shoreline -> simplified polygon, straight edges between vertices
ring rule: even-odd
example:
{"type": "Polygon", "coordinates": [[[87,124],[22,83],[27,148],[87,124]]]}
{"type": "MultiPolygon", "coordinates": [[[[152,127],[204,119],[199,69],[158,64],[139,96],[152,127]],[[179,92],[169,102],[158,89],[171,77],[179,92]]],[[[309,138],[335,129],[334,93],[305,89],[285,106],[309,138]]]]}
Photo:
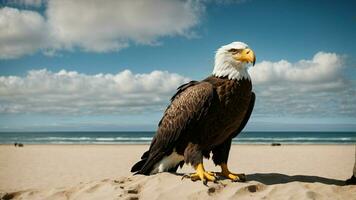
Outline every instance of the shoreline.
{"type": "MultiPolygon", "coordinates": [[[[35,144],[39,145],[44,144],[70,144],[87,145],[91,144],[120,145],[146,145],[150,144],[154,136],[154,132],[93,132],[43,132],[39,133],[35,132],[0,133],[0,144],[14,144],[15,142],[25,144],[35,144]]],[[[273,143],[279,143],[283,145],[289,145],[324,144],[328,145],[351,144],[356,144],[356,132],[290,132],[243,132],[233,139],[232,144],[241,145],[269,145],[273,143]]]]}

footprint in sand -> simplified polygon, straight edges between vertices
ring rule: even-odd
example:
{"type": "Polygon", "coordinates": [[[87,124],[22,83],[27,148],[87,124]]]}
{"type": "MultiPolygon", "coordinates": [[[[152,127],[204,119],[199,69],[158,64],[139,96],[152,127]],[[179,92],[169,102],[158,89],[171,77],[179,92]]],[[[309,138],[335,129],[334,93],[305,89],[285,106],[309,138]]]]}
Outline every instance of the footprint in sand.
{"type": "Polygon", "coordinates": [[[137,200],[139,199],[140,185],[132,185],[130,186],[125,187],[123,186],[121,187],[120,185],[120,188],[124,189],[124,194],[121,194],[118,196],[122,199],[129,200],[137,200]]]}
{"type": "Polygon", "coordinates": [[[122,184],[126,182],[127,180],[127,178],[125,177],[120,177],[116,179],[115,178],[114,183],[118,184],[122,184]]]}
{"type": "Polygon", "coordinates": [[[141,186],[139,185],[133,185],[126,187],[125,192],[128,194],[138,194],[140,191],[141,186]]]}
{"type": "Polygon", "coordinates": [[[257,184],[255,185],[251,185],[247,186],[247,189],[248,191],[253,193],[254,192],[260,192],[266,189],[266,185],[262,184],[257,184]]]}
{"type": "Polygon", "coordinates": [[[221,191],[225,186],[226,185],[220,184],[215,184],[211,186],[207,189],[209,190],[206,192],[210,195],[212,195],[221,191]]]}
{"type": "Polygon", "coordinates": [[[243,193],[247,192],[252,193],[259,192],[263,191],[266,187],[265,185],[261,184],[252,184],[254,185],[249,185],[242,188],[238,190],[237,190],[236,194],[239,193],[243,193]]]}
{"type": "Polygon", "coordinates": [[[133,180],[131,178],[125,177],[120,177],[116,179],[115,178],[114,183],[119,184],[123,184],[127,182],[131,182],[133,180]]]}
{"type": "Polygon", "coordinates": [[[139,197],[134,195],[130,195],[128,196],[127,196],[123,199],[128,200],[139,200],[139,197]]]}
{"type": "Polygon", "coordinates": [[[9,200],[14,198],[17,194],[15,193],[0,193],[0,199],[3,200],[9,200]]]}

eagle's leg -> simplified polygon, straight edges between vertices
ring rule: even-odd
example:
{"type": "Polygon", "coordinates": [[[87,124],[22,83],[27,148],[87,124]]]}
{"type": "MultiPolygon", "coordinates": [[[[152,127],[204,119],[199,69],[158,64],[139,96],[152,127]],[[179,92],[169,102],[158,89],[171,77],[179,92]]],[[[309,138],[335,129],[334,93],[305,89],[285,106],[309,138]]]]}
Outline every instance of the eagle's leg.
{"type": "Polygon", "coordinates": [[[220,166],[221,168],[221,175],[233,181],[239,181],[243,182],[246,181],[246,178],[244,174],[237,174],[230,172],[227,166],[227,163],[230,149],[231,145],[232,139],[227,139],[226,141],[218,146],[217,146],[212,150],[213,154],[213,156],[212,158],[215,164],[220,166]]]}
{"type": "Polygon", "coordinates": [[[221,163],[221,174],[225,177],[232,180],[233,181],[239,181],[244,182],[246,181],[246,177],[245,174],[238,174],[230,172],[228,168],[226,163],[221,163]]]}
{"type": "Polygon", "coordinates": [[[209,181],[216,181],[215,174],[211,172],[205,171],[205,169],[203,163],[203,156],[202,151],[199,145],[191,143],[189,143],[184,153],[185,161],[186,163],[190,163],[194,168],[196,172],[192,174],[183,176],[183,178],[188,177],[193,181],[200,180],[205,184],[209,181]]]}
{"type": "Polygon", "coordinates": [[[215,174],[211,172],[205,171],[203,164],[204,163],[200,163],[194,167],[196,171],[197,172],[190,175],[191,180],[195,181],[198,180],[202,180],[205,185],[208,181],[210,181],[214,182],[216,180],[215,175],[215,174]]]}

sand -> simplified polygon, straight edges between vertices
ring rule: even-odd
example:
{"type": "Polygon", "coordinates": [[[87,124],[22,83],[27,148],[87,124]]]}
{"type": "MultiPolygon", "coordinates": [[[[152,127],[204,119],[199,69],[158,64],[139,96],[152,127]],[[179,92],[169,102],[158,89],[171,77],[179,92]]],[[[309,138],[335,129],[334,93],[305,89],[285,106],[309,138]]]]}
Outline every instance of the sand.
{"type": "MultiPolygon", "coordinates": [[[[0,199],[48,199],[201,199],[356,199],[356,186],[343,186],[343,181],[351,176],[355,158],[355,145],[284,145],[280,146],[260,145],[233,145],[230,153],[229,164],[231,171],[247,174],[247,182],[241,183],[222,179],[217,183],[209,183],[206,187],[199,181],[193,182],[188,179],[181,180],[183,173],[194,172],[190,166],[186,166],[179,170],[177,174],[163,173],[151,176],[131,175],[130,168],[148,147],[147,145],[26,145],[22,148],[16,148],[11,145],[0,145],[0,199]]],[[[205,165],[208,170],[219,171],[219,168],[214,166],[211,160],[204,160],[205,165]]]]}

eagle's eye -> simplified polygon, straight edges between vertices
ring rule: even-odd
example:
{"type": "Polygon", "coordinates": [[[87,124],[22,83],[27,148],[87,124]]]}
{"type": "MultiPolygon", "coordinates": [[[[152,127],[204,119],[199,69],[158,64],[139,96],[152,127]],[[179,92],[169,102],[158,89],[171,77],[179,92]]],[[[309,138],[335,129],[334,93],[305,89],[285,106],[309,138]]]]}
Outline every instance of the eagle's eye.
{"type": "Polygon", "coordinates": [[[243,50],[239,49],[232,48],[227,51],[233,54],[235,54],[240,52],[243,50]]]}

